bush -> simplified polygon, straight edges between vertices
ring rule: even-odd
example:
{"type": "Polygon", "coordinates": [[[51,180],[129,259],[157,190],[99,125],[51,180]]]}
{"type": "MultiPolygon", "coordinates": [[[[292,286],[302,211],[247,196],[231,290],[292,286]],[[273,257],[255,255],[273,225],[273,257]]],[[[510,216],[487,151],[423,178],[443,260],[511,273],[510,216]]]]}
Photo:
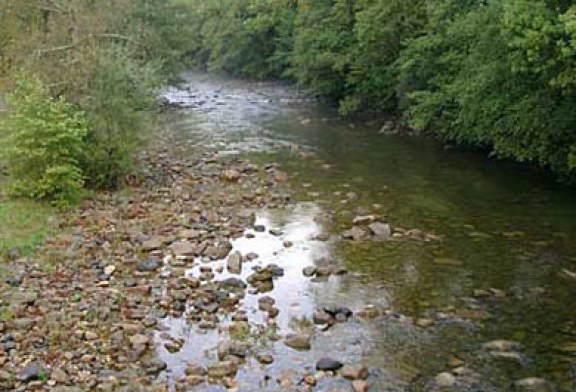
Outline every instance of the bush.
{"type": "Polygon", "coordinates": [[[27,77],[17,83],[17,88],[8,98],[10,110],[2,128],[2,143],[4,147],[0,153],[6,165],[9,189],[12,194],[40,199],[48,199],[60,206],[65,206],[80,196],[84,183],[83,173],[79,165],[79,157],[84,148],[84,139],[87,133],[87,123],[84,115],[63,99],[55,99],[51,97],[48,90],[37,78],[27,77]]]}
{"type": "Polygon", "coordinates": [[[130,172],[134,152],[139,145],[149,126],[151,109],[156,103],[155,89],[160,83],[155,66],[142,65],[130,57],[122,47],[103,52],[88,85],[87,97],[81,104],[88,118],[89,130],[86,140],[87,147],[82,156],[82,166],[88,184],[92,187],[114,189],[120,186],[123,177],[130,172]]]}

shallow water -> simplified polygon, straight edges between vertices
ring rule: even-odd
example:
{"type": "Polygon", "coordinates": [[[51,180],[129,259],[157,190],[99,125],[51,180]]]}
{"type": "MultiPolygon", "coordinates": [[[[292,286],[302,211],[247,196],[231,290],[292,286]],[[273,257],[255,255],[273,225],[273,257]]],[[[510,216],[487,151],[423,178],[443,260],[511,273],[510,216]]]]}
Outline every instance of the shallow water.
{"type": "MultiPolygon", "coordinates": [[[[480,153],[445,148],[433,141],[377,134],[378,124],[351,124],[323,104],[299,95],[293,88],[276,84],[223,79],[204,75],[188,74],[186,86],[168,91],[165,96],[186,106],[170,116],[169,126],[192,148],[215,150],[225,154],[248,154],[253,160],[276,161],[287,174],[301,202],[286,210],[258,212],[257,220],[268,228],[281,228],[284,233],[280,238],[260,232],[253,239],[241,238],[233,242],[235,250],[259,253],[259,259],[245,265],[244,273],[250,272],[251,265],[275,263],[285,268],[285,275],[275,282],[275,290],[268,294],[276,299],[280,314],[278,319],[281,335],[295,328],[294,318],[309,316],[315,308],[330,304],[345,305],[356,311],[368,304],[389,305],[395,314],[369,322],[354,318],[315,336],[311,351],[297,353],[277,341],[262,349],[275,354],[275,364],[265,367],[250,359],[239,373],[240,390],[277,390],[274,380],[282,371],[294,370],[302,374],[324,355],[349,363],[362,362],[370,368],[371,391],[433,390],[436,373],[452,370],[447,362],[458,356],[471,373],[457,376],[456,390],[510,390],[514,381],[528,377],[542,377],[551,381],[557,390],[576,391],[576,352],[565,349],[576,340],[576,280],[564,277],[562,270],[576,271],[576,192],[561,187],[542,174],[516,165],[490,160],[480,153]],[[313,237],[324,229],[336,233],[350,227],[354,216],[369,213],[381,214],[393,227],[416,228],[441,236],[441,241],[423,243],[402,241],[368,242],[314,241],[313,237]],[[325,256],[347,266],[349,275],[315,283],[302,276],[302,268],[325,256]],[[516,360],[493,358],[481,345],[496,338],[520,341],[525,347],[516,360]],[[413,325],[411,317],[433,319],[437,324],[424,328],[413,325]],[[474,290],[498,289],[488,297],[474,295],[474,290]],[[286,239],[294,242],[294,247],[285,249],[281,242],[286,239]],[[273,377],[268,384],[262,383],[265,375],[273,377]]],[[[214,331],[203,335],[177,318],[166,321],[173,336],[187,337],[184,349],[175,355],[158,348],[174,376],[181,375],[188,360],[207,364],[215,361],[216,344],[225,337],[214,331]]],[[[259,295],[247,295],[243,305],[255,323],[266,324],[256,302],[259,295]]],[[[337,378],[322,379],[317,390],[340,387],[348,391],[349,383],[337,378]]],[[[210,386],[216,392],[223,387],[210,386]]]]}

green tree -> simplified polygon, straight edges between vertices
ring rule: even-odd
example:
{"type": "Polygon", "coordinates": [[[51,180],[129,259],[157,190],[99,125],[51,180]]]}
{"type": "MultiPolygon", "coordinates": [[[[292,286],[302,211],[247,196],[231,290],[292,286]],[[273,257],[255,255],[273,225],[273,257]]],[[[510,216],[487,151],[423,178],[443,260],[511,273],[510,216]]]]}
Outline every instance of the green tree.
{"type": "Polygon", "coordinates": [[[10,112],[2,127],[2,143],[4,147],[1,151],[2,161],[8,174],[9,185],[13,194],[21,196],[52,200],[60,206],[65,206],[77,199],[81,195],[84,179],[79,162],[79,158],[85,146],[84,141],[87,131],[87,122],[82,112],[78,111],[63,98],[53,99],[46,88],[37,78],[27,77],[19,82],[14,93],[9,96],[10,112]]]}

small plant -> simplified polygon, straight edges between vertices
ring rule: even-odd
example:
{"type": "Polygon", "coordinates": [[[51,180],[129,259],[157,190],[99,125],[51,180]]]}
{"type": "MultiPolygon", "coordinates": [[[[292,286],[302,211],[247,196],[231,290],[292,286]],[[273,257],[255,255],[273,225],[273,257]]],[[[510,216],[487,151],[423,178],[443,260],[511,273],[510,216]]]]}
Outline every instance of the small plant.
{"type": "Polygon", "coordinates": [[[42,382],[46,382],[48,380],[48,376],[45,370],[43,369],[42,369],[38,372],[37,376],[38,380],[42,382]]]}
{"type": "Polygon", "coordinates": [[[74,293],[70,298],[71,302],[76,302],[74,303],[80,302],[82,298],[81,294],[77,293],[74,293]]]}
{"type": "Polygon", "coordinates": [[[52,98],[47,89],[38,78],[28,78],[18,83],[17,89],[7,98],[11,108],[2,129],[2,142],[5,147],[0,153],[8,174],[8,183],[11,193],[15,195],[48,200],[59,206],[66,206],[79,197],[84,183],[83,173],[78,164],[78,158],[83,150],[85,137],[87,132],[87,123],[82,113],[76,110],[62,98],[58,99],[52,98]]]}
{"type": "Polygon", "coordinates": [[[0,321],[2,322],[6,322],[12,320],[16,318],[16,315],[13,310],[8,307],[4,307],[0,308],[0,321]]]}

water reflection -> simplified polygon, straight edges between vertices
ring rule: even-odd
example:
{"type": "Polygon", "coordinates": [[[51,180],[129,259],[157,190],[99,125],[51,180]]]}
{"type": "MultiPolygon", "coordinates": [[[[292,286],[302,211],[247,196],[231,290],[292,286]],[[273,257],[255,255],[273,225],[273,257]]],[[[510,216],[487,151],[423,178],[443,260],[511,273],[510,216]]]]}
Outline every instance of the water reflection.
{"type": "MultiPolygon", "coordinates": [[[[246,267],[276,263],[285,269],[285,276],[279,279],[273,292],[280,309],[279,322],[282,333],[289,331],[293,317],[309,316],[315,307],[338,303],[357,310],[369,303],[381,304],[409,317],[434,319],[436,325],[430,328],[415,327],[410,318],[388,317],[371,323],[356,319],[316,337],[312,351],[298,354],[276,342],[270,348],[280,359],[268,369],[250,361],[240,374],[240,385],[274,391],[275,385],[264,387],[258,383],[266,373],[275,376],[284,369],[300,370],[311,366],[319,356],[340,354],[347,361],[363,361],[374,370],[370,381],[376,390],[420,390],[429,386],[436,373],[450,370],[449,359],[462,358],[472,374],[457,376],[462,390],[508,390],[515,380],[535,376],[551,379],[563,390],[576,390],[573,372],[574,356],[557,349],[576,340],[575,282],[559,277],[563,268],[576,272],[576,192],[565,190],[540,173],[511,164],[486,159],[482,153],[446,149],[431,140],[384,136],[371,132],[377,125],[351,124],[337,117],[334,112],[320,103],[306,102],[289,87],[229,80],[189,74],[189,88],[178,97],[189,107],[174,115],[171,125],[193,146],[234,153],[266,152],[266,161],[275,160],[290,174],[291,184],[301,192],[298,198],[313,201],[288,211],[261,211],[258,222],[284,230],[282,238],[256,232],[254,239],[240,238],[233,245],[243,253],[256,251],[261,257],[246,267]],[[444,240],[431,244],[396,242],[355,244],[312,241],[311,237],[321,228],[313,217],[328,211],[334,216],[332,231],[347,229],[354,215],[365,211],[379,213],[396,226],[415,227],[438,234],[444,240]],[[529,361],[522,365],[491,359],[480,347],[490,339],[514,339],[524,343],[529,361]],[[302,277],[301,268],[325,256],[347,265],[350,275],[315,284],[302,277]],[[505,296],[475,297],[475,290],[501,290],[505,296]],[[454,266],[434,262],[440,258],[458,261],[454,266]],[[287,238],[296,245],[286,250],[281,243],[287,238]],[[355,197],[348,200],[346,195],[352,191],[355,197]]],[[[206,363],[205,348],[212,354],[220,336],[215,331],[202,335],[183,326],[181,320],[166,321],[190,338],[181,354],[163,354],[179,374],[188,360],[206,363]]],[[[257,309],[257,295],[248,295],[243,305],[258,323],[264,323],[261,312],[250,313],[257,309]]]]}

